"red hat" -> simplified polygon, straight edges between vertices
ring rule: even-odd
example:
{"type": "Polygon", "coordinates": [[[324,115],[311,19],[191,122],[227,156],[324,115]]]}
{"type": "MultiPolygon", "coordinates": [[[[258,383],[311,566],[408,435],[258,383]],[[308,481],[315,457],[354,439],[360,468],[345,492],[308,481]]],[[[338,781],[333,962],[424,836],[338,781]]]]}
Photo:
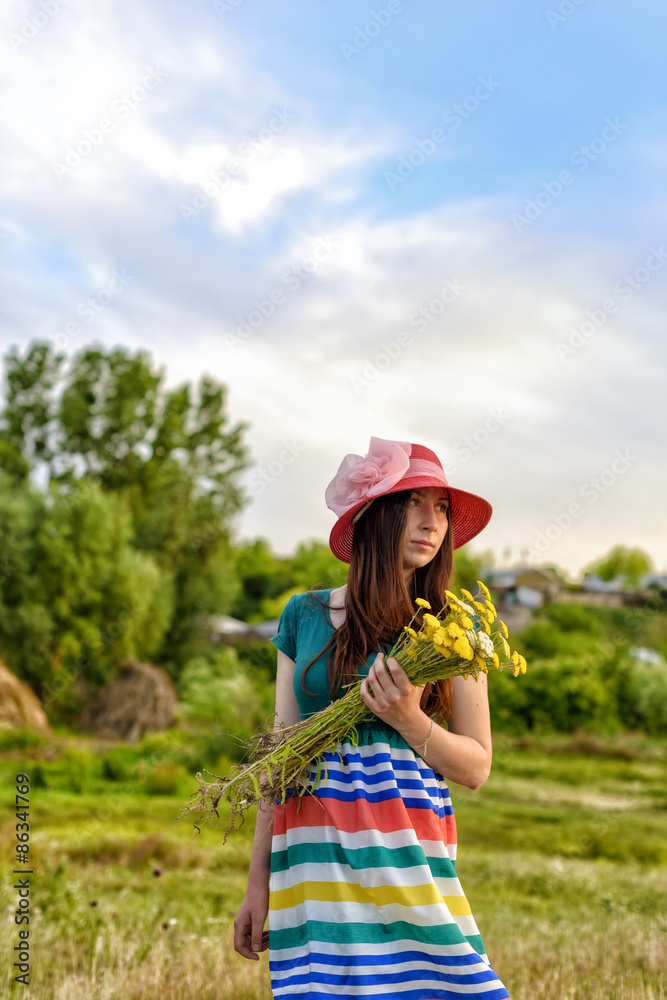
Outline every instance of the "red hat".
{"type": "Polygon", "coordinates": [[[337,558],[346,563],[351,561],[354,524],[374,499],[391,493],[423,487],[442,486],[447,488],[450,501],[450,519],[454,548],[461,547],[485,528],[492,514],[492,504],[477,495],[449,486],[441,464],[434,452],[424,446],[372,437],[370,442],[369,453],[364,457],[350,453],[345,457],[336,475],[327,488],[325,495],[327,505],[339,517],[330,534],[330,547],[337,558]]]}

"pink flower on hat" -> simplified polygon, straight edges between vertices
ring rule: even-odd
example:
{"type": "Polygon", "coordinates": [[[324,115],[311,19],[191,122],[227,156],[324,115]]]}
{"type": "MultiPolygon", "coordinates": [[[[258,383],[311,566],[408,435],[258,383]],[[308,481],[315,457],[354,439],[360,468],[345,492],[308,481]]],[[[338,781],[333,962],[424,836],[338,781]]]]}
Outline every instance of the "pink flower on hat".
{"type": "Polygon", "coordinates": [[[349,453],[343,460],[336,475],[326,489],[325,496],[327,506],[339,517],[362,502],[384,494],[404,477],[410,464],[411,444],[371,437],[369,451],[365,457],[349,453]]]}

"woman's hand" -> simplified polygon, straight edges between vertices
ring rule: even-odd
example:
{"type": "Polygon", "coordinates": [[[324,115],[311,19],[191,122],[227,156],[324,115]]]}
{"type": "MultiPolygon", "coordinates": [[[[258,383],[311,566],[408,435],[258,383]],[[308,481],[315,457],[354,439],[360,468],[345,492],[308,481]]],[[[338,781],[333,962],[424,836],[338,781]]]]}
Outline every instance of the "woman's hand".
{"type": "Polygon", "coordinates": [[[259,960],[259,952],[266,950],[268,946],[268,932],[264,927],[268,913],[268,907],[269,895],[268,886],[250,885],[249,886],[234,922],[234,950],[246,959],[259,960]]]}
{"type": "Polygon", "coordinates": [[[422,716],[426,717],[419,707],[424,687],[417,687],[413,685],[400,665],[394,657],[389,657],[385,668],[383,653],[378,654],[360,688],[360,694],[363,701],[380,719],[399,731],[407,726],[412,726],[422,716]]]}

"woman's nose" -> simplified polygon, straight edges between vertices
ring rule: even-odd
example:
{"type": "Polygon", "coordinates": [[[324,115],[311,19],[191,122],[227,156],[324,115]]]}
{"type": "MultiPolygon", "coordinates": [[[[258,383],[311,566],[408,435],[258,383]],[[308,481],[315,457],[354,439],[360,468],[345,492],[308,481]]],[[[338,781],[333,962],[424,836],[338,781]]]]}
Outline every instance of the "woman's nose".
{"type": "Polygon", "coordinates": [[[422,511],[421,523],[422,527],[434,530],[437,526],[437,520],[435,510],[433,507],[425,506],[422,511]]]}

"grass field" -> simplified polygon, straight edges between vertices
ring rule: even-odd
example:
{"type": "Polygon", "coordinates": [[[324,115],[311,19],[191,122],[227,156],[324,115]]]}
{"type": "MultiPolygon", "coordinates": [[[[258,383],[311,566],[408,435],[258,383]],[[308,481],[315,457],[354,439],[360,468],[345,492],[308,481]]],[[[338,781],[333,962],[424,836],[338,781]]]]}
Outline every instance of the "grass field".
{"type": "MultiPolygon", "coordinates": [[[[493,965],[515,1000],[667,1000],[667,756],[664,745],[631,735],[607,739],[546,737],[533,741],[498,737],[491,779],[476,793],[452,785],[459,835],[458,871],[493,965]]],[[[146,773],[124,782],[88,743],[69,744],[45,760],[43,747],[5,748],[0,769],[4,787],[13,795],[14,774],[23,770],[40,778],[31,793],[32,913],[30,927],[31,966],[29,996],[38,1000],[219,1000],[269,1000],[267,955],[258,963],[243,962],[231,949],[231,921],[242,896],[253,822],[223,843],[222,830],[206,826],[198,836],[187,819],[176,818],[195,781],[181,765],[171,772],[171,782],[146,773]]],[[[16,995],[10,956],[19,936],[13,918],[18,896],[13,884],[15,821],[6,792],[0,813],[0,841],[3,863],[2,996],[16,995]]]]}

